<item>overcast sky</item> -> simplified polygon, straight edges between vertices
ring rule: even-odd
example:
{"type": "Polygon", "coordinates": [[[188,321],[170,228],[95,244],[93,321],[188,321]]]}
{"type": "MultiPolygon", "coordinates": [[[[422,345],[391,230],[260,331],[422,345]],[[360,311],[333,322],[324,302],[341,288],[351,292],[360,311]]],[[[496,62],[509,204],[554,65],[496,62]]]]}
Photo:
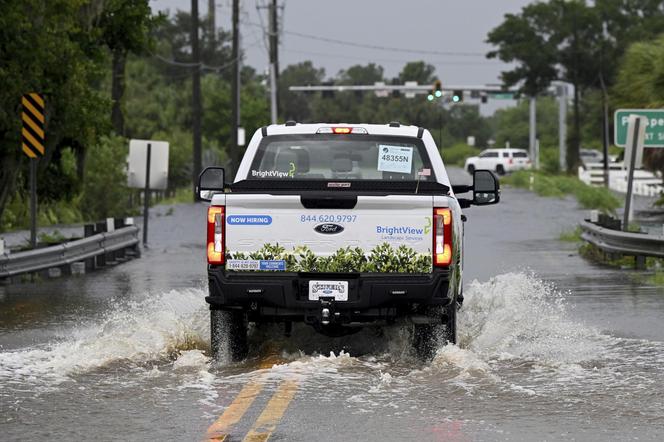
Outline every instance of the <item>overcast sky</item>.
{"type": "MultiPolygon", "coordinates": [[[[280,0],[278,4],[283,5],[283,33],[280,45],[280,67],[310,59],[316,67],[323,67],[329,77],[341,70],[355,64],[377,63],[384,67],[387,78],[395,76],[407,61],[423,60],[435,66],[437,75],[447,84],[483,84],[499,82],[499,73],[506,66],[498,61],[485,59],[484,55],[491,47],[484,42],[488,31],[502,22],[505,13],[518,11],[531,0],[409,0],[405,1],[369,0],[280,0]],[[293,32],[368,45],[405,49],[405,51],[371,49],[321,41],[287,33],[293,32]],[[469,55],[456,55],[416,53],[421,51],[465,53],[469,55]]],[[[258,14],[262,14],[263,23],[267,23],[267,9],[257,10],[257,5],[266,6],[270,0],[240,0],[242,45],[246,53],[245,63],[263,72],[267,68],[268,56],[258,14]]],[[[153,10],[191,10],[191,0],[150,0],[153,10]]],[[[231,0],[216,0],[217,26],[230,29],[231,0]]],[[[198,0],[201,17],[207,13],[208,0],[198,0]]]]}

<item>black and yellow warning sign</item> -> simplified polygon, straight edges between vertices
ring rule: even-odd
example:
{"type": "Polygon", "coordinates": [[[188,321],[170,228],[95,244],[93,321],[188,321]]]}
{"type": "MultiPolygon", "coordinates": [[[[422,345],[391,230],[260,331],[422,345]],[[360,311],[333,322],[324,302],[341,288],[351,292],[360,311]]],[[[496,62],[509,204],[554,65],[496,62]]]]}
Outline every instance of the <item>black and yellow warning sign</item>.
{"type": "Polygon", "coordinates": [[[23,95],[22,100],[22,150],[29,158],[35,158],[43,156],[45,135],[44,130],[44,101],[42,96],[36,92],[23,95]]]}

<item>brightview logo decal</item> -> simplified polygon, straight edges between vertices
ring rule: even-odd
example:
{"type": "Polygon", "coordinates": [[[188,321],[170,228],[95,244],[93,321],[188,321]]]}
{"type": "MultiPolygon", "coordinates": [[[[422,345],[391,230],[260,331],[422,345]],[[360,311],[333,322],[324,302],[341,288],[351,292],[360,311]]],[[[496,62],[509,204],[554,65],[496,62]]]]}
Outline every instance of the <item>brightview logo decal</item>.
{"type": "Polygon", "coordinates": [[[424,232],[425,234],[429,234],[431,232],[432,222],[432,218],[430,217],[425,217],[425,223],[424,232]]]}

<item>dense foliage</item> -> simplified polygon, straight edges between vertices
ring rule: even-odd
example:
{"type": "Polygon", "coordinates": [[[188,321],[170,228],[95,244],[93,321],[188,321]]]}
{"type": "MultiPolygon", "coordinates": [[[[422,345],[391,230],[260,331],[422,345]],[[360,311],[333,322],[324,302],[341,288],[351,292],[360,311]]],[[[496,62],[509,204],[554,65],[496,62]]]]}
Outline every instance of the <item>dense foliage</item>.
{"type": "Polygon", "coordinates": [[[546,90],[553,80],[563,80],[573,85],[573,125],[569,135],[567,153],[567,171],[574,172],[579,162],[579,148],[582,141],[583,112],[582,101],[584,94],[600,89],[604,91],[614,83],[621,58],[628,46],[635,41],[652,39],[664,29],[664,5],[661,1],[645,0],[599,0],[592,2],[584,0],[551,0],[544,2],[535,2],[525,6],[519,14],[506,14],[504,22],[490,32],[487,41],[497,48],[487,56],[515,63],[514,69],[502,73],[503,82],[508,86],[518,85],[524,93],[530,96],[537,96],[546,90]]]}
{"type": "MultiPolygon", "coordinates": [[[[46,102],[46,152],[38,167],[39,223],[70,222],[128,214],[136,195],[126,187],[125,160],[129,138],[169,140],[169,196],[185,194],[177,190],[190,186],[192,167],[192,105],[191,79],[194,68],[201,71],[203,165],[227,165],[230,152],[230,71],[234,64],[230,48],[230,32],[220,29],[212,31],[205,20],[200,20],[201,65],[191,63],[191,16],[180,10],[167,17],[153,14],[147,0],[5,0],[0,7],[0,141],[0,231],[28,225],[27,159],[20,149],[20,96],[28,92],[42,92],[46,102]]],[[[563,79],[576,85],[574,129],[570,131],[570,166],[576,165],[577,146],[596,147],[601,145],[602,104],[607,91],[613,107],[662,107],[664,40],[654,38],[664,27],[664,3],[650,0],[598,0],[594,2],[551,0],[528,5],[518,14],[506,15],[504,22],[488,34],[488,41],[497,47],[489,56],[516,63],[502,77],[506,85],[519,85],[527,95],[544,93],[552,80],[563,79]]],[[[431,85],[439,77],[427,60],[408,63],[394,77],[387,77],[382,66],[372,63],[350,66],[331,76],[308,61],[284,67],[279,76],[279,116],[281,121],[386,123],[394,120],[429,128],[447,163],[461,165],[466,157],[495,142],[496,146],[526,147],[528,135],[527,101],[486,118],[471,100],[457,105],[443,105],[441,100],[428,101],[421,94],[412,99],[398,93],[379,96],[373,93],[344,92],[311,94],[288,91],[291,85],[402,83],[410,81],[431,85]],[[477,148],[465,145],[468,136],[474,137],[477,148]]],[[[249,139],[254,131],[269,122],[269,93],[265,76],[246,66],[241,71],[241,122],[249,139]]],[[[557,172],[557,106],[553,98],[538,98],[538,129],[543,169],[557,172]]],[[[646,156],[652,168],[664,170],[664,155],[658,152],[646,156]]]]}
{"type": "Polygon", "coordinates": [[[309,272],[346,273],[360,272],[389,273],[430,273],[432,268],[431,254],[420,254],[406,245],[401,245],[397,248],[392,247],[389,243],[383,243],[376,246],[367,253],[361,249],[348,247],[339,249],[329,256],[319,256],[315,254],[306,246],[298,246],[289,251],[279,244],[265,244],[260,250],[250,253],[237,252],[228,254],[226,259],[235,260],[276,260],[285,261],[286,271],[309,272]]]}

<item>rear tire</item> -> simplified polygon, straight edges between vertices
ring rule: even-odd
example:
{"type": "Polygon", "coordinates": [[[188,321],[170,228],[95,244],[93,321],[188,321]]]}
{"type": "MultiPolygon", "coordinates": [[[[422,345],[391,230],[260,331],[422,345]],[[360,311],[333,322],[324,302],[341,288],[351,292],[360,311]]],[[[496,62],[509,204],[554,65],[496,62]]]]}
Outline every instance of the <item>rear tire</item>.
{"type": "MultiPolygon", "coordinates": [[[[430,361],[435,355],[436,351],[440,345],[456,344],[457,340],[457,304],[455,300],[450,306],[446,307],[444,311],[447,315],[447,321],[434,325],[414,324],[413,348],[417,357],[424,361],[430,361]]],[[[430,314],[440,318],[443,312],[439,310],[432,310],[430,314]]]]}
{"type": "Polygon", "coordinates": [[[467,172],[472,175],[473,174],[475,170],[475,166],[471,164],[467,166],[467,172]]]}
{"type": "Polygon", "coordinates": [[[505,169],[503,165],[497,165],[496,168],[496,173],[501,176],[504,175],[505,175],[505,169]]]}
{"type": "Polygon", "coordinates": [[[211,355],[215,361],[226,362],[234,362],[243,360],[247,355],[248,351],[247,334],[247,324],[245,316],[242,311],[210,310],[211,326],[211,355]]]}

